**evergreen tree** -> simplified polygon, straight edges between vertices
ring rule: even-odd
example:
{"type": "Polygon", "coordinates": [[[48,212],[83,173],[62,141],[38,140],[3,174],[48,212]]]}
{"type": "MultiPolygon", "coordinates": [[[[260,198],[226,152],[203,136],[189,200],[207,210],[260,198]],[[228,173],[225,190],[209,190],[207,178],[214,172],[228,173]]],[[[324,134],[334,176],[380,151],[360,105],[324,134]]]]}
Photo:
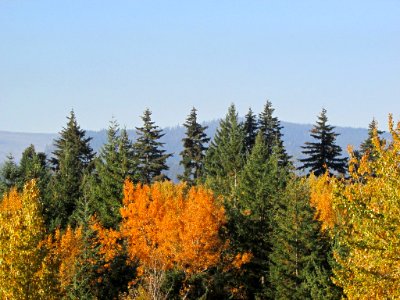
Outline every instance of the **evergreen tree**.
{"type": "Polygon", "coordinates": [[[155,181],[168,180],[168,177],[161,172],[169,169],[165,161],[173,154],[166,154],[162,148],[164,144],[158,140],[164,136],[161,129],[151,120],[151,111],[147,108],[142,117],[143,123],[143,127],[136,127],[138,137],[133,146],[138,160],[138,170],[140,181],[144,184],[154,183],[155,181]]]}
{"type": "Polygon", "coordinates": [[[6,193],[11,189],[9,188],[16,186],[19,180],[20,176],[19,169],[16,163],[15,162],[14,158],[10,153],[7,157],[7,159],[0,169],[0,196],[4,195],[6,193]]]}
{"type": "Polygon", "coordinates": [[[329,262],[329,255],[331,255],[330,242],[327,236],[321,230],[321,225],[319,221],[315,220],[315,211],[310,205],[310,193],[308,185],[303,181],[293,177],[289,182],[284,194],[279,199],[280,204],[274,215],[274,222],[272,238],[272,251],[270,256],[271,266],[271,276],[272,294],[274,299],[340,299],[341,294],[340,289],[333,285],[331,278],[333,275],[329,262]]]}
{"type": "Polygon", "coordinates": [[[251,150],[253,147],[256,139],[258,127],[256,116],[254,114],[251,108],[249,108],[248,112],[245,117],[244,127],[245,137],[245,143],[246,149],[248,154],[250,154],[251,150]]]}
{"type": "MultiPolygon", "coordinates": [[[[74,212],[74,218],[77,226],[80,226],[82,232],[79,253],[75,261],[74,272],[71,282],[66,288],[66,292],[68,299],[96,299],[96,287],[95,285],[97,274],[98,265],[100,261],[100,257],[95,242],[95,233],[91,226],[93,221],[93,212],[91,208],[90,199],[88,194],[85,193],[79,198],[76,209],[74,212]]],[[[83,179],[83,185],[90,184],[89,176],[85,175],[83,179]]]]}
{"type": "Polygon", "coordinates": [[[314,142],[306,142],[304,146],[301,147],[305,149],[301,152],[308,157],[299,160],[304,164],[297,169],[303,170],[306,169],[310,172],[314,172],[316,176],[323,174],[327,169],[329,172],[334,171],[340,174],[344,174],[347,160],[346,158],[340,158],[342,149],[341,147],[335,144],[336,137],[339,135],[333,131],[335,127],[327,124],[328,120],[325,109],[323,109],[316,124],[311,131],[311,137],[318,141],[314,142]]]}
{"type": "Polygon", "coordinates": [[[85,131],[80,128],[76,120],[74,112],[71,110],[67,125],[60,133],[60,137],[54,141],[55,150],[51,159],[55,173],[50,184],[51,188],[52,202],[48,213],[49,217],[48,223],[52,229],[58,226],[65,228],[75,210],[79,199],[82,195],[82,178],[85,173],[90,173],[92,167],[92,162],[94,154],[90,144],[91,138],[85,138],[85,131]]]}
{"type": "Polygon", "coordinates": [[[376,134],[379,138],[384,132],[378,129],[378,125],[375,119],[373,119],[369,125],[368,132],[368,136],[360,146],[360,156],[364,155],[364,154],[368,153],[370,154],[370,158],[372,158],[377,155],[376,150],[375,152],[375,147],[373,144],[373,139],[375,135],[376,134]]]}
{"type": "Polygon", "coordinates": [[[228,197],[232,197],[238,185],[239,176],[245,162],[245,155],[246,151],[244,143],[245,136],[242,124],[239,123],[238,116],[235,106],[232,104],[229,108],[226,118],[220,121],[219,126],[212,142],[206,154],[205,160],[206,184],[218,195],[222,195],[228,197]]]}
{"type": "Polygon", "coordinates": [[[179,154],[183,157],[180,163],[184,168],[184,173],[178,177],[179,180],[188,182],[191,185],[195,183],[197,179],[202,177],[204,168],[204,162],[205,152],[207,149],[206,144],[211,140],[207,136],[205,132],[207,128],[202,126],[197,121],[197,112],[195,108],[192,108],[190,115],[187,118],[186,123],[183,125],[186,129],[186,137],[182,139],[184,150],[179,154]]]}
{"type": "Polygon", "coordinates": [[[259,116],[258,124],[259,130],[263,133],[268,151],[269,155],[271,155],[275,146],[281,152],[280,157],[281,157],[279,162],[280,166],[289,166],[291,157],[287,154],[282,141],[283,134],[281,133],[282,127],[278,118],[273,116],[274,110],[270,101],[267,101],[262,112],[259,116]]]}
{"type": "Polygon", "coordinates": [[[135,178],[136,164],[133,151],[133,146],[124,128],[119,135],[119,124],[114,120],[110,122],[107,134],[107,141],[102,147],[95,161],[96,171],[92,179],[92,183],[87,186],[92,190],[91,194],[92,202],[95,207],[94,209],[99,219],[103,226],[116,228],[120,220],[120,215],[119,208],[121,207],[123,195],[122,191],[124,180],[129,177],[133,181],[135,178]]]}
{"type": "Polygon", "coordinates": [[[227,206],[227,210],[229,217],[228,229],[232,248],[238,253],[251,252],[252,258],[250,262],[242,267],[243,274],[241,276],[237,286],[244,286],[246,295],[250,299],[258,298],[263,299],[269,298],[270,293],[269,276],[269,255],[271,252],[271,235],[273,228],[272,218],[275,211],[275,205],[282,192],[286,182],[287,171],[278,165],[279,154],[274,151],[270,154],[261,131],[257,136],[253,149],[248,159],[240,178],[239,186],[237,192],[237,202],[227,206]]]}
{"type": "Polygon", "coordinates": [[[36,152],[34,145],[31,145],[25,149],[22,155],[19,165],[19,181],[17,185],[19,189],[22,189],[25,184],[32,179],[36,179],[36,184],[39,189],[42,198],[46,196],[46,191],[50,178],[50,171],[47,162],[46,154],[42,152],[36,152]]]}

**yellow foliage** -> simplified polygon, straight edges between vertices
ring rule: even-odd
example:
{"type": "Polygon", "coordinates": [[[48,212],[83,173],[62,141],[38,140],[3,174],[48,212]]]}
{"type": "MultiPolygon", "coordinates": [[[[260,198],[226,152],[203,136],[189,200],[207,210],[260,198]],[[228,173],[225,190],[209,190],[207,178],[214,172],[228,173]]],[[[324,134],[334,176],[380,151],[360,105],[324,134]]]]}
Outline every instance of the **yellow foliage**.
{"type": "Polygon", "coordinates": [[[43,220],[40,213],[39,193],[34,180],[25,185],[22,193],[18,193],[16,189],[12,189],[9,194],[5,195],[0,203],[0,299],[36,299],[45,298],[43,293],[42,284],[41,260],[43,256],[40,250],[39,246],[45,232],[43,220]]]}
{"type": "Polygon", "coordinates": [[[324,223],[338,242],[341,251],[334,252],[335,258],[339,265],[334,271],[336,284],[343,287],[344,292],[349,299],[400,299],[400,258],[398,250],[400,245],[400,123],[395,127],[391,115],[389,121],[389,130],[392,136],[392,142],[388,145],[379,141],[376,132],[373,142],[377,154],[373,160],[368,159],[368,153],[358,161],[350,151],[349,179],[343,182],[333,178],[324,177],[311,179],[311,185],[314,191],[314,197],[313,202],[318,211],[317,217],[324,223]]]}

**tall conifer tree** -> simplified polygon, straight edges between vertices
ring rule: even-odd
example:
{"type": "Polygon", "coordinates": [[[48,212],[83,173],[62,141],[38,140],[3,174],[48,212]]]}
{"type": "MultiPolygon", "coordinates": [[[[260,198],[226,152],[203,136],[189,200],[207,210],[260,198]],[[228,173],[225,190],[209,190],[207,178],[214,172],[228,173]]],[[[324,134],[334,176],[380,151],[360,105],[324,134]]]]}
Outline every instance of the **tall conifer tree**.
{"type": "Polygon", "coordinates": [[[271,233],[273,229],[273,224],[272,220],[275,210],[276,203],[282,192],[286,182],[287,173],[284,168],[280,167],[278,163],[279,154],[274,151],[270,154],[262,133],[258,133],[254,146],[241,175],[239,186],[237,192],[237,202],[229,205],[227,209],[229,217],[229,222],[228,226],[232,247],[237,253],[249,252],[253,255],[250,262],[242,267],[243,273],[240,282],[237,283],[238,286],[243,285],[246,291],[246,295],[250,299],[258,298],[262,299],[266,299],[270,293],[269,276],[269,256],[272,248],[271,239],[271,233]]]}
{"type": "Polygon", "coordinates": [[[291,157],[287,153],[284,147],[282,138],[283,134],[281,133],[282,127],[278,118],[273,116],[274,110],[270,101],[267,101],[264,107],[264,110],[260,113],[258,123],[259,130],[263,133],[265,140],[266,145],[268,149],[268,153],[271,155],[275,146],[281,152],[279,164],[282,166],[289,166],[291,157]]]}
{"type": "Polygon", "coordinates": [[[186,129],[186,136],[182,140],[184,148],[180,155],[183,157],[180,163],[183,167],[184,171],[182,175],[178,176],[178,179],[185,181],[192,185],[203,175],[204,167],[204,162],[205,152],[207,148],[206,145],[210,140],[204,131],[208,128],[200,125],[197,121],[197,110],[193,107],[184,125],[186,129]]]}
{"type": "Polygon", "coordinates": [[[319,221],[315,219],[315,211],[310,204],[310,192],[307,183],[297,178],[293,177],[289,181],[285,191],[279,199],[279,203],[273,217],[272,246],[272,251],[270,256],[271,266],[271,293],[274,299],[340,299],[341,294],[340,290],[332,283],[331,278],[333,275],[329,261],[331,257],[330,241],[325,233],[321,231],[321,225],[319,221]]]}
{"type": "Polygon", "coordinates": [[[138,137],[134,144],[135,154],[138,160],[138,171],[140,180],[143,184],[147,184],[162,180],[168,179],[168,177],[161,172],[168,170],[168,167],[166,161],[172,154],[165,154],[166,150],[162,149],[164,143],[159,141],[164,135],[159,127],[155,125],[155,123],[151,118],[151,110],[146,109],[142,117],[143,123],[143,127],[136,127],[138,137]]]}
{"type": "Polygon", "coordinates": [[[239,176],[245,162],[245,157],[246,151],[244,143],[245,136],[242,124],[239,121],[235,106],[232,104],[229,109],[225,119],[221,120],[219,126],[212,142],[206,154],[205,162],[206,178],[207,183],[216,194],[226,196],[226,197],[233,196],[233,193],[238,186],[239,176]]]}
{"type": "Polygon", "coordinates": [[[299,160],[304,164],[297,169],[303,170],[306,169],[310,172],[314,172],[316,176],[323,174],[327,169],[329,172],[334,171],[340,174],[344,174],[345,172],[347,158],[340,158],[342,150],[341,147],[335,144],[336,137],[340,135],[334,132],[335,127],[328,124],[327,112],[324,108],[318,118],[318,119],[312,130],[310,135],[317,141],[313,142],[306,142],[302,152],[307,157],[299,160]]]}
{"type": "Polygon", "coordinates": [[[60,137],[54,141],[55,149],[51,160],[55,173],[52,179],[51,186],[52,201],[49,213],[51,229],[57,226],[65,228],[76,208],[79,199],[82,195],[82,179],[85,173],[89,173],[93,167],[92,161],[95,154],[90,145],[91,138],[86,137],[86,132],[79,127],[74,112],[71,110],[67,125],[60,133],[60,137]]]}
{"type": "Polygon", "coordinates": [[[384,132],[378,129],[378,125],[375,119],[373,119],[369,125],[368,132],[368,136],[360,146],[360,154],[363,155],[367,153],[368,153],[370,154],[370,158],[372,158],[377,155],[377,154],[374,148],[373,141],[375,134],[380,138],[380,137],[384,132]]]}
{"type": "Polygon", "coordinates": [[[116,228],[120,220],[120,215],[119,208],[121,207],[123,195],[122,190],[124,180],[129,177],[131,180],[135,180],[136,162],[133,151],[133,147],[125,129],[119,130],[119,124],[114,120],[112,120],[107,131],[107,141],[102,147],[98,157],[95,161],[96,171],[92,180],[93,182],[87,186],[93,191],[91,193],[92,203],[95,207],[95,211],[103,226],[116,228]]]}
{"type": "Polygon", "coordinates": [[[254,114],[251,108],[249,108],[248,112],[245,117],[244,125],[245,139],[245,143],[246,149],[248,154],[250,154],[251,150],[253,147],[256,139],[258,127],[256,116],[254,114]]]}

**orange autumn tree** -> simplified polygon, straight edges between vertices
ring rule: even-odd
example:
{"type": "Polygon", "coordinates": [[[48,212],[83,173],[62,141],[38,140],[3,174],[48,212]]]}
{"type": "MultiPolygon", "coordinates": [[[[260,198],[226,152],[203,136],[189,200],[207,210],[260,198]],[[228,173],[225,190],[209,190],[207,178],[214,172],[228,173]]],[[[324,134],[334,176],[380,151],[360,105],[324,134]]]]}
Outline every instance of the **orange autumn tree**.
{"type": "Polygon", "coordinates": [[[318,211],[317,217],[325,224],[338,246],[335,257],[338,266],[334,268],[334,282],[342,288],[348,299],[400,299],[400,258],[399,254],[400,242],[400,122],[396,127],[390,115],[389,122],[389,130],[393,140],[388,144],[379,140],[376,130],[373,139],[373,160],[367,152],[361,159],[357,159],[350,148],[349,180],[341,180],[324,176],[314,180],[312,184],[314,198],[313,202],[318,211]]]}
{"type": "MultiPolygon", "coordinates": [[[[130,260],[138,262],[138,274],[142,278],[148,296],[155,300],[166,296],[161,294],[161,287],[166,271],[175,268],[182,270],[188,276],[205,271],[219,261],[224,245],[219,236],[219,230],[225,222],[225,215],[223,207],[216,202],[212,192],[201,187],[192,187],[188,192],[185,184],[175,184],[171,182],[157,182],[150,186],[146,185],[134,185],[131,181],[127,180],[124,185],[124,194],[123,205],[121,209],[122,221],[120,228],[119,237],[114,234],[114,238],[121,238],[126,242],[127,249],[130,260]]],[[[103,247],[102,251],[105,255],[116,250],[111,246],[110,239],[103,235],[103,247]]]]}

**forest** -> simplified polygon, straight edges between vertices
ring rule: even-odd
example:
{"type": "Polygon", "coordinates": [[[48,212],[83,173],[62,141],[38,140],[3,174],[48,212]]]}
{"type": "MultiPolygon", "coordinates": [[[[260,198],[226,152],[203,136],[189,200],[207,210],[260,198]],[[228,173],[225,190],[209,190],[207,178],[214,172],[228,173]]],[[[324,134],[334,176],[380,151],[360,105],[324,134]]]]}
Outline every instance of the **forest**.
{"type": "Polygon", "coordinates": [[[186,130],[180,163],[184,170],[176,182],[166,176],[168,154],[160,140],[164,133],[152,118],[152,112],[147,108],[141,117],[143,126],[136,128],[137,138],[133,141],[115,119],[110,122],[107,132],[107,141],[96,154],[91,147],[91,139],[80,126],[73,110],[55,141],[52,155],[36,151],[33,145],[24,150],[20,161],[7,160],[0,169],[0,299],[395,299],[400,298],[400,165],[400,125],[389,115],[387,128],[392,138],[384,139],[376,121],[371,120],[367,139],[360,145],[348,146],[348,157],[336,143],[335,127],[329,124],[326,110],[322,109],[303,148],[304,158],[297,161],[286,152],[281,133],[282,127],[271,102],[267,101],[259,114],[250,109],[244,118],[240,118],[234,104],[229,107],[212,140],[205,133],[206,127],[199,123],[196,108],[190,111],[184,124],[186,130]]]}

